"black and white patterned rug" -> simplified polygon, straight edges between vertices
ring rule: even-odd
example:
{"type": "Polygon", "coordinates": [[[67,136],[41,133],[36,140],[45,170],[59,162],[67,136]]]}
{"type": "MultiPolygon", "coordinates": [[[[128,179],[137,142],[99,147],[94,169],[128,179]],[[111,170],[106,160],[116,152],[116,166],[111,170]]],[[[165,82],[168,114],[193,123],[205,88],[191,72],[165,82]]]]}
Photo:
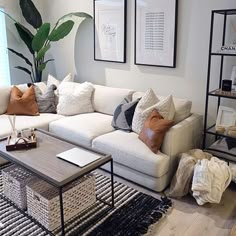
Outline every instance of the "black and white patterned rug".
{"type": "MultiPolygon", "coordinates": [[[[115,208],[111,209],[106,205],[99,201],[84,212],[82,216],[76,217],[66,224],[66,235],[73,235],[106,236],[129,236],[143,235],[148,232],[150,226],[157,223],[167,212],[171,206],[171,202],[168,198],[163,198],[160,200],[140,192],[121,183],[116,182],[114,183],[115,197],[115,208]]],[[[47,236],[49,234],[37,225],[34,221],[29,219],[6,201],[0,197],[0,236],[47,236]]],[[[109,201],[111,197],[110,194],[110,178],[96,173],[96,185],[98,197],[104,200],[109,201]]],[[[2,193],[2,179],[0,174],[0,193],[2,193]]],[[[56,235],[61,235],[59,230],[57,230],[52,233],[56,235]]]]}

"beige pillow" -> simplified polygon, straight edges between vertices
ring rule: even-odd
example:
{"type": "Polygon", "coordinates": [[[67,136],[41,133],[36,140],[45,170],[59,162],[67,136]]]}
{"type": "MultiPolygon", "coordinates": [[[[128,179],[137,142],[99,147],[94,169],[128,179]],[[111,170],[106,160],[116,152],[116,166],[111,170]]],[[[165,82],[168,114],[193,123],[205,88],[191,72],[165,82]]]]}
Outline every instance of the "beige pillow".
{"type": "Polygon", "coordinates": [[[175,107],[173,101],[172,95],[167,96],[166,98],[161,101],[159,101],[159,100],[155,94],[152,89],[148,89],[145,93],[143,97],[142,97],[135,110],[135,111],[132,123],[132,130],[137,133],[139,134],[141,131],[145,121],[151,112],[155,109],[158,111],[163,118],[169,120],[173,120],[175,113],[175,107]]]}

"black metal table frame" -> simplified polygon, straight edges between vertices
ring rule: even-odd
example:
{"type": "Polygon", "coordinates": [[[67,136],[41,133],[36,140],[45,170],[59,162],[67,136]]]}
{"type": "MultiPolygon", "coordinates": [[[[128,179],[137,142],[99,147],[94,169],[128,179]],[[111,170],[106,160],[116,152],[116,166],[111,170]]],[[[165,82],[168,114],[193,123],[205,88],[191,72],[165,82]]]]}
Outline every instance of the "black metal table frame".
{"type": "MultiPolygon", "coordinates": [[[[5,159],[11,162],[12,163],[20,166],[29,172],[41,179],[58,189],[60,205],[61,230],[63,236],[66,235],[65,232],[64,210],[63,205],[63,188],[64,188],[69,185],[73,182],[81,178],[85,175],[88,174],[106,164],[110,162],[110,170],[111,182],[110,180],[111,186],[111,203],[103,200],[96,197],[97,199],[98,200],[112,208],[114,207],[114,183],[113,164],[113,160],[112,158],[101,164],[96,166],[83,174],[83,175],[73,179],[65,184],[59,186],[55,183],[51,181],[47,178],[33,171],[33,170],[26,167],[22,164],[13,161],[9,156],[9,155],[0,151],[0,156],[5,159]]],[[[10,204],[23,214],[28,218],[33,221],[44,230],[51,235],[55,235],[51,232],[36,220],[18,207],[11,201],[1,194],[0,193],[0,197],[8,201],[9,205],[10,204]]],[[[61,140],[75,145],[79,147],[81,146],[79,145],[74,143],[56,136],[52,134],[42,130],[38,130],[43,133],[44,133],[61,140]]]]}

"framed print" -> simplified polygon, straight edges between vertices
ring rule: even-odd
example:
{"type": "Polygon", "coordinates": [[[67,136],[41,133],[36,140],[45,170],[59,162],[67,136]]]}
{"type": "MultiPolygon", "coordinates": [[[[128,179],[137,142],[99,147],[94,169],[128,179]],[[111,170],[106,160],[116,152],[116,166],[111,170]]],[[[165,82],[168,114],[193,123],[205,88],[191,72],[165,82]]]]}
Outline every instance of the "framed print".
{"type": "Polygon", "coordinates": [[[234,66],[233,65],[231,74],[232,86],[232,90],[234,90],[235,92],[236,88],[236,66],[234,66]]]}
{"type": "Polygon", "coordinates": [[[177,16],[178,0],[135,0],[135,65],[145,65],[154,66],[167,67],[176,68],[176,53],[177,31],[177,16]]]}
{"type": "Polygon", "coordinates": [[[94,60],[103,61],[115,62],[120,63],[126,63],[126,12],[127,4],[126,0],[94,0],[94,60]]]}
{"type": "Polygon", "coordinates": [[[232,108],[227,107],[223,106],[219,106],[218,115],[217,113],[216,127],[221,126],[225,128],[231,126],[235,126],[236,118],[236,111],[232,108]]]}

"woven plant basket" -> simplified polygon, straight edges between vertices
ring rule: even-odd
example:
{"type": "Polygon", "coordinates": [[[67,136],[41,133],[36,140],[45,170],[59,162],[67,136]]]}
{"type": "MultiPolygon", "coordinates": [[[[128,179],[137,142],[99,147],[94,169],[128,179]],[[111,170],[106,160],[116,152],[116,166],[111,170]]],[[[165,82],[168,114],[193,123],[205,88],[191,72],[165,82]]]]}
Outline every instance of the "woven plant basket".
{"type": "Polygon", "coordinates": [[[5,196],[13,202],[21,209],[25,210],[27,205],[25,204],[27,203],[26,196],[26,186],[27,182],[29,182],[32,177],[30,173],[26,171],[22,168],[15,165],[6,168],[2,170],[3,184],[3,192],[5,196]]]}
{"type": "MultiPolygon", "coordinates": [[[[28,214],[35,218],[37,220],[46,228],[51,231],[61,226],[60,209],[59,196],[58,189],[47,183],[41,180],[36,179],[31,181],[27,185],[27,206],[28,214]]],[[[63,189],[63,198],[64,220],[67,221],[87,208],[91,205],[96,202],[95,185],[95,175],[89,174],[74,182],[70,185],[63,189]]]]}

